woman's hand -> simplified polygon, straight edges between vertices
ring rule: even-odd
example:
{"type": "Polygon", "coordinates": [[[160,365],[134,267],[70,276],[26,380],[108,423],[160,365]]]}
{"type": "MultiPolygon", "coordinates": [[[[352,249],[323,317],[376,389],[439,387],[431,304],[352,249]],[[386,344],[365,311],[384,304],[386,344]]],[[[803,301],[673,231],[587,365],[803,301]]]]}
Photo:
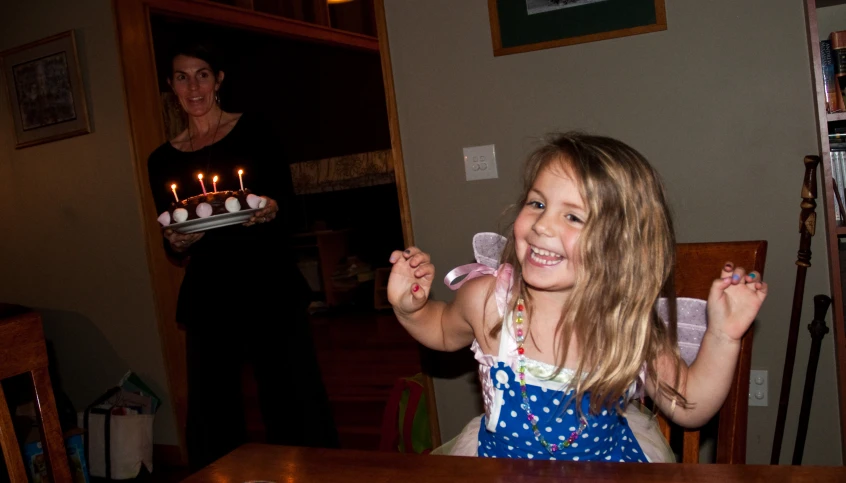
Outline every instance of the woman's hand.
{"type": "Polygon", "coordinates": [[[722,271],[721,277],[712,284],[708,302],[708,330],[713,332],[724,340],[739,341],[754,320],[761,306],[767,295],[768,288],[766,283],[762,281],[760,273],[754,271],[748,273],[741,267],[735,267],[733,263],[727,262],[722,271]]]}
{"type": "Polygon", "coordinates": [[[395,310],[403,314],[411,314],[421,309],[426,303],[435,271],[434,267],[430,262],[430,256],[416,247],[411,247],[403,251],[395,251],[391,254],[390,261],[393,265],[389,278],[387,291],[389,301],[395,310]]]}
{"type": "Polygon", "coordinates": [[[163,231],[163,235],[169,242],[172,250],[178,253],[182,253],[204,236],[204,232],[200,232],[187,234],[182,234],[168,228],[163,231]]]}
{"type": "Polygon", "coordinates": [[[248,222],[244,223],[243,226],[251,226],[257,223],[263,223],[271,221],[275,218],[279,208],[276,201],[266,196],[261,197],[266,200],[265,207],[254,213],[248,222]]]}

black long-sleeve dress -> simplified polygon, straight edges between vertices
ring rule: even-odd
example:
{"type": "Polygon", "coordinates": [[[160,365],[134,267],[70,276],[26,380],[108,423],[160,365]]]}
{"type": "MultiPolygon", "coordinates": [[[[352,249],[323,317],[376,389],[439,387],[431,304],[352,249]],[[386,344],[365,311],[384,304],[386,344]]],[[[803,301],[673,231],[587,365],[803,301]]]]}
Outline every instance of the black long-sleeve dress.
{"type": "Polygon", "coordinates": [[[212,177],[218,175],[218,190],[236,190],[240,188],[237,170],[244,169],[243,186],[256,194],[277,200],[279,211],[275,220],[247,227],[237,225],[209,230],[183,254],[172,253],[166,240],[163,247],[171,256],[188,260],[178,299],[177,321],[186,327],[189,386],[187,441],[191,466],[197,468],[205,466],[245,441],[246,436],[240,375],[244,361],[254,365],[262,414],[269,443],[310,446],[337,446],[337,437],[314,351],[306,310],[311,295],[307,283],[290,256],[288,214],[293,196],[290,174],[279,132],[265,119],[248,113],[243,115],[229,133],[214,144],[192,152],[181,152],[167,142],[149,156],[148,167],[151,188],[158,212],[165,211],[174,199],[171,185],[175,183],[180,199],[203,193],[196,175],[202,172],[207,191],[212,191],[212,177]]]}

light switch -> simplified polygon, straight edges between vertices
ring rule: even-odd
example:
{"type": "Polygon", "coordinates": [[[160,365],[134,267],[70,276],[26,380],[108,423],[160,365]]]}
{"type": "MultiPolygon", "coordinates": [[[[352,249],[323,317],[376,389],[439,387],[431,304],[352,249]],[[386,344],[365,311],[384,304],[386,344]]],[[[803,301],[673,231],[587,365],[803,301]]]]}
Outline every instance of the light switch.
{"type": "Polygon", "coordinates": [[[463,148],[465,172],[467,181],[496,178],[498,177],[494,145],[486,145],[482,146],[468,147],[463,148]]]}
{"type": "Polygon", "coordinates": [[[750,370],[750,377],[749,400],[749,406],[768,406],[768,372],[765,370],[750,370]]]}

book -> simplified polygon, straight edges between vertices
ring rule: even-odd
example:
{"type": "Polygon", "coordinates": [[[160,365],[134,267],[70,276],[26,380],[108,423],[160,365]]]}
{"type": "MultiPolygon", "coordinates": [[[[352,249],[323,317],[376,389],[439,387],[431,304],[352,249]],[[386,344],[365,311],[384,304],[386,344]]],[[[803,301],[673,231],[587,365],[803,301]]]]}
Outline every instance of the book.
{"type": "Polygon", "coordinates": [[[832,56],[830,40],[822,40],[820,43],[820,50],[821,64],[825,94],[826,109],[827,113],[836,112],[837,94],[837,84],[835,78],[835,67],[832,56]]]}
{"type": "Polygon", "coordinates": [[[835,220],[839,222],[843,220],[846,212],[842,207],[842,200],[845,198],[843,188],[846,184],[844,180],[844,161],[846,161],[846,153],[839,151],[832,151],[830,154],[832,176],[833,190],[835,197],[834,209],[835,213],[835,220]]]}

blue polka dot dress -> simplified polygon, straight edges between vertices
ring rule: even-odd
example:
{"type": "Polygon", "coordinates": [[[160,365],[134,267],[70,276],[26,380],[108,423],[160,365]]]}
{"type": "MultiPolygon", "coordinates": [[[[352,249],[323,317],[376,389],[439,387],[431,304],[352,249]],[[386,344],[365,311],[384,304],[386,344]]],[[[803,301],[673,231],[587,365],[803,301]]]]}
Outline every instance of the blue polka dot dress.
{"type": "Polygon", "coordinates": [[[480,365],[480,379],[482,383],[485,410],[478,436],[478,456],[485,457],[586,461],[643,462],[648,461],[624,417],[611,410],[604,410],[595,415],[589,413],[589,394],[582,400],[582,410],[586,417],[584,428],[579,418],[575,400],[569,387],[574,371],[565,369],[551,381],[548,377],[556,368],[543,362],[526,359],[526,386],[531,410],[540,433],[549,444],[555,443],[558,447],[553,453],[544,447],[533,431],[522,398],[517,371],[516,351],[517,345],[509,324],[505,323],[500,334],[499,356],[495,357],[482,352],[476,341],[472,348],[480,365]],[[568,447],[563,447],[568,438],[572,442],[568,447]]]}

